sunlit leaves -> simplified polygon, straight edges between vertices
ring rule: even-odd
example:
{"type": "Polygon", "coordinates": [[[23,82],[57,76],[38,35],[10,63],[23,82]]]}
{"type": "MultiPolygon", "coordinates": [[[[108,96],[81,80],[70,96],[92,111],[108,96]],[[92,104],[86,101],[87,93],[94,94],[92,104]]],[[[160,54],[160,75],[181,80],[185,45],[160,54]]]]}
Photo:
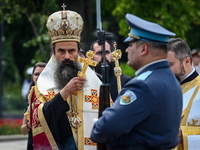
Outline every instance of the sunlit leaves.
{"type": "Polygon", "coordinates": [[[127,22],[121,21],[125,19],[125,17],[124,17],[126,13],[130,13],[152,22],[155,22],[174,32],[179,36],[185,39],[186,39],[185,33],[190,29],[190,25],[191,23],[200,24],[200,4],[198,1],[194,0],[178,0],[174,1],[168,0],[163,1],[159,0],[117,0],[115,3],[117,4],[112,13],[115,16],[119,23],[120,29],[119,34],[126,36],[127,36],[127,29],[124,29],[125,25],[122,25],[127,22]]]}

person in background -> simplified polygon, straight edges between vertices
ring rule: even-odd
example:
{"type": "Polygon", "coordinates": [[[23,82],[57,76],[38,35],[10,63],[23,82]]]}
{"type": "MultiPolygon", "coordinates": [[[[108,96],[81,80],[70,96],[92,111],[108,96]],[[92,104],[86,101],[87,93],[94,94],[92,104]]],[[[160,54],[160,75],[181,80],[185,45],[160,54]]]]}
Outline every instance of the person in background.
{"type": "MultiPolygon", "coordinates": [[[[108,82],[110,85],[110,92],[112,100],[115,101],[115,100],[119,93],[118,94],[117,83],[117,79],[114,73],[114,68],[115,66],[113,61],[112,63],[111,56],[111,49],[110,45],[108,41],[106,41],[105,44],[105,52],[106,62],[109,66],[109,77],[108,82]]],[[[97,66],[95,67],[94,68],[95,72],[101,81],[102,79],[101,67],[103,60],[103,53],[102,46],[98,44],[98,42],[97,40],[92,43],[90,48],[94,53],[94,55],[93,60],[97,62],[97,66]]],[[[126,83],[132,79],[132,78],[122,73],[120,77],[121,81],[121,87],[123,87],[126,83]]]]}
{"type": "Polygon", "coordinates": [[[87,47],[86,44],[82,43],[80,43],[80,47],[79,56],[83,58],[87,58],[85,57],[86,55],[86,51],[87,47]]]}
{"type": "MultiPolygon", "coordinates": [[[[23,123],[22,121],[21,131],[23,135],[29,134],[28,135],[28,137],[27,150],[33,150],[33,145],[32,132],[30,122],[25,118],[27,117],[23,117],[23,123]]],[[[43,62],[39,62],[34,65],[32,74],[31,79],[31,83],[29,88],[29,92],[31,89],[33,85],[34,87],[40,74],[42,72],[46,65],[47,64],[43,62]]],[[[27,109],[26,107],[26,109],[25,112],[27,109]]]]}
{"type": "Polygon", "coordinates": [[[200,147],[200,143],[195,141],[200,141],[200,127],[199,129],[200,123],[200,111],[199,107],[200,99],[200,76],[195,69],[192,64],[193,59],[191,53],[190,48],[186,42],[183,39],[179,38],[171,38],[170,40],[169,38],[168,49],[168,54],[167,58],[170,64],[170,67],[173,72],[180,83],[181,85],[183,96],[183,105],[181,121],[181,125],[179,135],[180,139],[180,143],[178,149],[179,150],[192,150],[199,149],[200,147]],[[189,131],[195,131],[193,132],[187,132],[189,131]]]}
{"type": "Polygon", "coordinates": [[[21,94],[22,92],[22,96],[26,104],[28,101],[27,96],[28,96],[30,84],[31,84],[31,76],[33,71],[33,67],[29,67],[26,71],[26,73],[27,73],[29,77],[23,81],[22,89],[21,94]]]}
{"type": "Polygon", "coordinates": [[[85,51],[82,49],[80,49],[79,55],[81,58],[85,58],[85,51]]]}
{"type": "Polygon", "coordinates": [[[132,14],[127,14],[126,17],[127,24],[131,27],[130,32],[124,42],[129,44],[126,50],[128,54],[128,65],[136,71],[136,76],[123,87],[115,102],[112,107],[107,108],[103,111],[103,115],[94,124],[90,137],[94,142],[107,144],[107,150],[170,150],[178,145],[179,141],[178,135],[181,117],[182,105],[182,94],[180,85],[170,68],[167,58],[167,45],[169,37],[175,36],[176,35],[157,24],[142,19],[132,14]]]}
{"type": "Polygon", "coordinates": [[[193,61],[192,61],[195,68],[198,73],[200,73],[200,47],[199,49],[195,49],[191,50],[192,58],[193,61]]]}

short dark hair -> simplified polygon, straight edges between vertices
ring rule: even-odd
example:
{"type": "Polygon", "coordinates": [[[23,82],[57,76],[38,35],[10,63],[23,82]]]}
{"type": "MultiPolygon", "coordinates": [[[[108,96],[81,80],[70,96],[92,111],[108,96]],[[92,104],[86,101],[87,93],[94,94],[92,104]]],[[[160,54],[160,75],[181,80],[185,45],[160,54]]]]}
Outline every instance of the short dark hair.
{"type": "MultiPolygon", "coordinates": [[[[98,40],[96,40],[91,44],[90,49],[90,50],[94,51],[94,47],[93,49],[95,43],[98,43],[98,40]]],[[[112,53],[113,49],[110,42],[106,40],[104,41],[106,42],[110,45],[110,49],[112,53]]]]}
{"type": "Polygon", "coordinates": [[[170,38],[167,47],[168,52],[169,51],[173,51],[175,53],[175,57],[181,62],[183,62],[184,59],[188,57],[189,57],[191,61],[190,63],[192,66],[192,57],[191,53],[190,48],[188,45],[183,39],[179,38],[170,38]]]}
{"type": "Polygon", "coordinates": [[[151,42],[142,40],[136,40],[136,46],[138,47],[143,44],[147,44],[148,46],[149,47],[153,50],[160,50],[158,51],[162,50],[166,52],[167,54],[167,45],[158,43],[151,42]]]}
{"type": "Polygon", "coordinates": [[[31,79],[30,89],[29,92],[31,89],[31,87],[35,85],[35,84],[33,80],[33,76],[34,72],[37,67],[45,67],[46,65],[46,63],[44,62],[38,62],[34,65],[32,74],[31,79]]]}

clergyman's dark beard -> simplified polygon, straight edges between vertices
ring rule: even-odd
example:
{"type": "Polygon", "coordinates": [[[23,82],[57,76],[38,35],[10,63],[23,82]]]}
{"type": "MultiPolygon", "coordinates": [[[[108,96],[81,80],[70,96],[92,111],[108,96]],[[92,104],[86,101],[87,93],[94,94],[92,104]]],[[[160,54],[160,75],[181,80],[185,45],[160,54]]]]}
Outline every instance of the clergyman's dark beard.
{"type": "Polygon", "coordinates": [[[176,77],[180,84],[184,79],[186,74],[186,72],[182,64],[180,64],[180,69],[181,69],[179,74],[176,74],[176,77]]]}
{"type": "MultiPolygon", "coordinates": [[[[111,77],[114,73],[114,63],[113,62],[109,62],[107,59],[106,62],[109,66],[109,77],[111,77]]],[[[97,65],[95,68],[95,72],[97,72],[97,73],[102,75],[101,68],[103,60],[103,58],[97,65]]]]}
{"type": "Polygon", "coordinates": [[[56,58],[56,67],[54,75],[54,78],[55,82],[59,89],[63,88],[71,79],[77,76],[79,70],[80,72],[81,70],[81,65],[77,62],[75,62],[69,59],[66,59],[59,63],[56,58]]]}

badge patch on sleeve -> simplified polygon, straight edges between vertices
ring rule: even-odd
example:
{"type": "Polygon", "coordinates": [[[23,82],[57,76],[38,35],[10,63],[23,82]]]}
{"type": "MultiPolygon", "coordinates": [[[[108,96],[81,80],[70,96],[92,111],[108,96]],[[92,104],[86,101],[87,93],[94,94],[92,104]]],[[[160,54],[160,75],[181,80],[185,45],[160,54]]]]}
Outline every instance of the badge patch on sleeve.
{"type": "Polygon", "coordinates": [[[133,92],[129,90],[127,90],[122,96],[120,100],[120,104],[123,105],[128,105],[135,101],[137,98],[134,92],[133,92]]]}

